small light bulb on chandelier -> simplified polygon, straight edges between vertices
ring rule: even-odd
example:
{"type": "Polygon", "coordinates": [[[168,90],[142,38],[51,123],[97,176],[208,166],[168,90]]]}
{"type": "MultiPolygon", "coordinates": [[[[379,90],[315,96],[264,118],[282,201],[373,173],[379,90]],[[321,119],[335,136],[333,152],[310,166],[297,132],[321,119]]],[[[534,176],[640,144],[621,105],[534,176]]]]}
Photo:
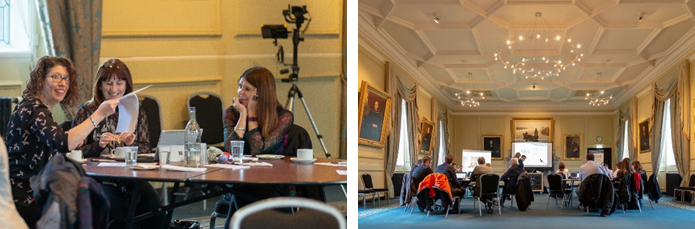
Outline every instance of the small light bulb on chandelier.
{"type": "Polygon", "coordinates": [[[536,38],[540,38],[541,37],[540,34],[537,34],[536,38]]]}
{"type": "Polygon", "coordinates": [[[468,90],[467,89],[466,94],[470,94],[470,91],[468,90]]]}
{"type": "Polygon", "coordinates": [[[510,45],[511,41],[509,40],[507,40],[506,43],[508,45],[510,45]]]}
{"type": "Polygon", "coordinates": [[[519,40],[523,40],[523,36],[519,36],[519,40]]]}
{"type": "Polygon", "coordinates": [[[603,94],[606,92],[604,91],[599,92],[602,94],[603,94]]]}
{"type": "Polygon", "coordinates": [[[570,40],[568,37],[567,42],[571,43],[571,38],[570,40]]]}
{"type": "Polygon", "coordinates": [[[579,44],[577,44],[577,48],[581,48],[581,45],[579,44]]]}
{"type": "Polygon", "coordinates": [[[562,38],[559,36],[560,35],[556,36],[556,40],[560,40],[562,38]]]}

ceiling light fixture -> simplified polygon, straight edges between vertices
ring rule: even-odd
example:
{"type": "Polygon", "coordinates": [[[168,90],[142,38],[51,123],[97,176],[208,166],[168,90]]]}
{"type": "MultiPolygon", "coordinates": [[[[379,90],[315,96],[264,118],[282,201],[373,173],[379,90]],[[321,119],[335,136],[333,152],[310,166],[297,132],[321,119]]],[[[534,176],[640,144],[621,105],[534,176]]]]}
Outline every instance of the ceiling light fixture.
{"type": "Polygon", "coordinates": [[[455,95],[462,106],[467,107],[476,107],[480,105],[479,101],[476,100],[483,100],[485,99],[484,92],[475,90],[475,89],[472,78],[472,74],[470,71],[468,74],[468,81],[465,86],[466,86],[466,90],[465,92],[461,92],[455,93],[455,95]]]}
{"type": "Polygon", "coordinates": [[[601,89],[600,82],[600,80],[601,72],[597,72],[597,82],[596,86],[597,90],[593,92],[587,92],[586,97],[585,95],[585,100],[589,100],[589,104],[593,106],[597,106],[608,105],[608,104],[612,98],[612,95],[608,95],[605,91],[605,90],[601,89]]]}
{"type": "Polygon", "coordinates": [[[536,12],[534,19],[521,29],[521,31],[510,39],[506,40],[505,48],[498,48],[498,52],[494,53],[494,59],[503,64],[505,69],[510,69],[515,75],[517,74],[527,79],[530,78],[550,79],[557,76],[569,66],[575,66],[577,62],[580,62],[584,55],[580,50],[582,46],[579,43],[573,42],[571,38],[562,36],[560,32],[555,29],[543,18],[541,12],[536,12]]]}
{"type": "Polygon", "coordinates": [[[639,23],[643,22],[644,18],[645,18],[644,15],[646,13],[640,12],[636,12],[636,13],[638,16],[638,22],[641,22],[639,23]]]}

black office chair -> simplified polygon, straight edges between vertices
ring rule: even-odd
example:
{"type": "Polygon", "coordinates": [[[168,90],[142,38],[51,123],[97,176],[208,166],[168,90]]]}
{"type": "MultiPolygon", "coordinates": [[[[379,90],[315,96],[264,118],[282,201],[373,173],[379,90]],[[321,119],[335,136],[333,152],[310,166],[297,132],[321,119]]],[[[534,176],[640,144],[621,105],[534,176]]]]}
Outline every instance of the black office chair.
{"type": "Polygon", "coordinates": [[[557,206],[557,201],[560,195],[562,195],[562,201],[563,205],[560,207],[562,211],[566,202],[571,206],[572,195],[573,191],[572,187],[567,188],[562,180],[561,175],[557,174],[549,174],[547,177],[550,188],[548,196],[548,201],[546,206],[546,210],[549,205],[549,201],[551,197],[555,198],[557,206]],[[566,201],[566,197],[570,198],[566,201]]]}
{"type": "Polygon", "coordinates": [[[161,118],[161,110],[159,101],[155,98],[151,96],[147,95],[138,95],[139,100],[147,118],[149,134],[149,138],[150,146],[153,152],[156,152],[156,148],[161,134],[162,129],[161,118]]]}
{"type": "MultiPolygon", "coordinates": [[[[385,198],[387,202],[388,205],[389,203],[389,189],[375,189],[373,186],[372,179],[370,174],[369,174],[366,173],[361,176],[364,187],[367,190],[371,190],[377,194],[381,192],[385,193],[385,198]]],[[[377,195],[377,199],[379,199],[379,206],[380,204],[380,199],[377,195]]]]}
{"type": "MultiPolygon", "coordinates": [[[[496,174],[484,174],[478,177],[477,185],[480,186],[480,192],[473,196],[477,199],[479,210],[479,215],[482,216],[482,204],[481,198],[489,197],[493,198],[497,200],[498,210],[501,216],[501,207],[499,197],[499,188],[498,183],[499,185],[500,176],[496,174]]],[[[474,203],[475,206],[475,200],[474,203]]]]}
{"type": "Polygon", "coordinates": [[[297,149],[312,149],[313,147],[311,139],[309,133],[302,127],[295,124],[292,124],[288,130],[286,135],[287,141],[283,148],[283,152],[285,156],[292,157],[297,157],[297,149]]]}
{"type": "Polygon", "coordinates": [[[224,144],[224,135],[223,133],[224,129],[222,125],[223,121],[223,102],[220,96],[211,92],[199,92],[188,97],[187,102],[187,110],[190,110],[190,107],[196,107],[196,113],[201,115],[197,117],[197,121],[203,130],[203,134],[200,141],[206,143],[210,146],[224,144]],[[202,118],[203,114],[205,118],[202,118]]]}

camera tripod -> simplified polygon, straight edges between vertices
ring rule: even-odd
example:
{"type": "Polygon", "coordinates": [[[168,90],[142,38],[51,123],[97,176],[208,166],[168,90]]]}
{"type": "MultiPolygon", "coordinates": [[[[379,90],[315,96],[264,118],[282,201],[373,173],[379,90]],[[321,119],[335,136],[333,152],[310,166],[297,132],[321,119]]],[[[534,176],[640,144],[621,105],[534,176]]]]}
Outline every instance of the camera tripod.
{"type": "Polygon", "coordinates": [[[295,97],[298,96],[301,101],[319,141],[325,154],[326,158],[331,158],[331,157],[326,148],[323,137],[320,133],[301,91],[298,86],[298,79],[299,67],[297,62],[298,44],[305,39],[300,36],[300,28],[305,19],[304,14],[308,13],[305,5],[304,7],[292,6],[288,10],[284,10],[285,20],[289,23],[295,23],[296,25],[295,29],[293,29],[293,57],[292,72],[287,79],[282,79],[282,82],[291,82],[292,85],[288,93],[288,99],[286,103],[285,108],[289,110],[295,115],[295,97]],[[294,15],[294,19],[290,14],[290,9],[292,14],[294,15]]]}

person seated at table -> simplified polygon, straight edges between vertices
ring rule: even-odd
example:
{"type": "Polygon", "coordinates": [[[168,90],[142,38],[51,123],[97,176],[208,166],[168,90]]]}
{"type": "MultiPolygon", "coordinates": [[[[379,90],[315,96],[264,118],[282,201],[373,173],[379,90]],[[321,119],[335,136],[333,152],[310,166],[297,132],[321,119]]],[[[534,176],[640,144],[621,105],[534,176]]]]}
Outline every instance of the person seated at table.
{"type": "Polygon", "coordinates": [[[417,188],[421,181],[423,181],[426,176],[432,173],[433,173],[433,171],[430,167],[433,159],[428,156],[424,156],[422,159],[422,164],[411,171],[413,183],[417,188]]]}
{"type": "MultiPolygon", "coordinates": [[[[287,155],[293,152],[283,152],[285,142],[283,140],[294,120],[293,114],[281,106],[277,98],[275,78],[269,70],[263,67],[251,67],[243,72],[239,78],[237,91],[238,97],[233,97],[233,105],[225,109],[223,117],[225,146],[226,151],[231,152],[230,140],[244,140],[244,155],[272,154],[283,154],[287,155]]],[[[263,186],[253,185],[235,185],[231,188],[236,190],[233,201],[231,201],[227,220],[228,224],[234,212],[239,208],[259,200],[275,197],[291,195],[290,188],[295,186],[279,185],[267,185],[263,186]]]]}
{"type": "Polygon", "coordinates": [[[248,155],[269,154],[286,154],[289,152],[282,152],[284,143],[283,139],[289,128],[293,124],[294,118],[292,113],[282,107],[277,99],[275,80],[274,76],[268,69],[261,67],[252,67],[243,72],[238,82],[237,97],[233,97],[233,105],[227,108],[224,112],[224,129],[225,149],[231,152],[231,149],[229,145],[231,140],[242,140],[245,142],[244,147],[244,154],[248,155]]]}
{"type": "Polygon", "coordinates": [[[93,129],[106,117],[114,113],[119,100],[109,100],[99,104],[95,112],[85,121],[77,124],[68,132],[64,132],[53,119],[52,111],[59,103],[68,108],[74,107],[78,97],[77,73],[71,61],[63,57],[45,56],[39,59],[31,73],[25,89],[22,95],[22,99],[11,114],[6,134],[9,163],[10,178],[14,203],[19,213],[30,228],[35,228],[42,214],[42,210],[34,202],[30,179],[39,173],[56,153],[66,153],[77,148],[93,129]]]}
{"type": "Polygon", "coordinates": [[[478,165],[474,168],[472,173],[471,182],[476,181],[479,176],[485,174],[492,174],[495,172],[492,168],[488,166],[489,163],[486,164],[486,161],[484,157],[479,157],[477,160],[478,165]]]}
{"type": "Polygon", "coordinates": [[[417,167],[422,165],[422,159],[418,159],[415,165],[414,164],[412,168],[411,169],[410,174],[411,178],[413,174],[413,170],[414,172],[416,167],[417,169],[417,167]]]}
{"type": "MultiPolygon", "coordinates": [[[[96,127],[85,140],[80,148],[82,150],[84,157],[98,157],[102,154],[111,154],[116,147],[127,146],[137,146],[139,154],[146,153],[150,153],[149,133],[147,119],[146,115],[142,106],[139,107],[135,129],[137,134],[131,132],[121,133],[116,133],[116,127],[118,124],[118,111],[108,117],[96,127]]],[[[88,119],[89,116],[93,113],[101,102],[111,99],[118,99],[133,91],[133,85],[132,76],[127,66],[120,59],[111,58],[103,63],[98,69],[95,78],[91,100],[80,106],[73,121],[73,125],[88,119]]]]}
{"type": "MultiPolygon", "coordinates": [[[[632,163],[634,170],[634,172],[640,174],[641,185],[646,185],[647,181],[647,176],[646,172],[643,168],[643,167],[639,161],[635,161],[632,163]]],[[[642,200],[641,198],[639,199],[640,205],[642,204],[642,200]]],[[[641,187],[644,193],[644,190],[647,188],[645,187],[641,187]]]]}
{"type": "MultiPolygon", "coordinates": [[[[520,159],[521,155],[521,153],[520,152],[516,152],[514,156],[513,155],[512,159],[516,158],[517,159],[517,163],[518,163],[518,159],[520,159]]],[[[508,168],[512,166],[511,162],[511,158],[509,162],[508,168]]]]}
{"type": "MultiPolygon", "coordinates": [[[[136,133],[128,132],[117,134],[116,129],[119,116],[118,111],[109,116],[94,129],[84,141],[81,147],[84,157],[98,157],[102,154],[110,154],[116,147],[129,146],[138,146],[138,154],[150,153],[150,146],[147,119],[143,107],[139,107],[135,129],[136,133]]],[[[96,73],[91,99],[79,107],[78,111],[73,121],[75,124],[88,120],[90,115],[94,113],[99,104],[104,101],[114,99],[116,100],[133,91],[133,84],[131,72],[125,63],[118,59],[112,57],[101,64],[96,73]]],[[[128,198],[127,193],[122,191],[132,186],[132,182],[104,182],[102,188],[111,201],[110,221],[114,222],[123,223],[126,217],[128,198]]],[[[139,181],[140,191],[142,197],[136,208],[136,213],[140,214],[157,209],[162,206],[157,192],[149,182],[139,181]]],[[[147,228],[162,228],[166,220],[166,214],[159,214],[139,222],[140,227],[147,228]]]]}
{"type": "Polygon", "coordinates": [[[558,170],[555,172],[563,177],[563,179],[568,179],[570,177],[570,173],[568,169],[566,169],[565,164],[562,162],[561,161],[558,165],[558,170]]]}
{"type": "Polygon", "coordinates": [[[602,162],[601,165],[604,169],[606,171],[606,175],[608,175],[610,179],[613,179],[613,170],[609,168],[605,162],[602,162]]]}
{"type": "Polygon", "coordinates": [[[594,155],[591,153],[587,153],[586,158],[586,163],[581,166],[580,165],[579,174],[579,179],[583,181],[584,179],[593,174],[602,174],[607,175],[606,171],[605,171],[601,165],[595,162],[594,161],[594,155]]]}
{"type": "MultiPolygon", "coordinates": [[[[465,194],[465,189],[463,189],[457,179],[456,174],[455,168],[451,165],[453,161],[453,156],[449,154],[445,158],[445,162],[437,167],[435,171],[437,173],[441,173],[446,175],[448,180],[449,185],[451,190],[451,194],[453,197],[458,196],[462,198],[465,194]]],[[[459,209],[458,203],[455,203],[454,208],[454,213],[458,213],[459,209]]]]}
{"type": "Polygon", "coordinates": [[[634,171],[632,163],[631,163],[629,158],[625,158],[621,161],[620,166],[621,166],[619,172],[618,172],[616,177],[613,178],[613,181],[618,181],[622,180],[625,176],[627,174],[640,175],[639,173],[635,174],[636,172],[634,171]]]}
{"type": "MultiPolygon", "coordinates": [[[[500,177],[500,180],[505,182],[503,194],[504,193],[516,194],[516,186],[517,180],[519,175],[526,173],[519,163],[517,158],[512,158],[511,162],[512,166],[500,177]]],[[[501,205],[504,205],[505,199],[509,198],[511,200],[508,195],[504,197],[506,198],[501,198],[501,205]]],[[[490,214],[492,209],[488,209],[488,211],[490,214]]]]}
{"type": "Polygon", "coordinates": [[[614,169],[613,174],[609,175],[608,175],[611,179],[612,181],[613,179],[613,178],[617,177],[621,167],[624,167],[621,165],[619,165],[623,163],[623,161],[617,161],[619,162],[615,163],[615,171],[614,169]]]}

